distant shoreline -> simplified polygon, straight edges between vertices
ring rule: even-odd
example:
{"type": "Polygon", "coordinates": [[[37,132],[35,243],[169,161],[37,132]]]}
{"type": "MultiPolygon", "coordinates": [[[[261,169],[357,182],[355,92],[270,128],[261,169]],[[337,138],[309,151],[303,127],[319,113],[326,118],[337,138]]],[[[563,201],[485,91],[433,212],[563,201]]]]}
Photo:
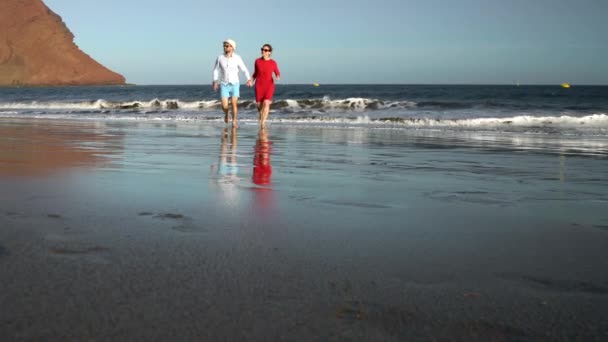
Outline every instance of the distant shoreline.
{"type": "MultiPolygon", "coordinates": [[[[431,83],[427,84],[423,83],[329,83],[325,84],[321,84],[317,87],[338,86],[424,86],[428,87],[436,86],[440,87],[445,86],[488,87],[486,86],[499,87],[561,87],[561,84],[526,84],[517,86],[513,84],[462,84],[456,83],[452,84],[448,83],[444,84],[438,83],[431,83]]],[[[128,83],[124,84],[106,84],[70,85],[0,85],[0,89],[5,88],[49,88],[72,87],[120,87],[129,86],[152,87],[174,87],[172,86],[179,87],[190,86],[197,87],[210,85],[206,83],[194,84],[143,84],[128,83]]],[[[595,84],[572,84],[572,88],[585,87],[608,87],[608,84],[597,85],[595,84]]],[[[314,86],[310,83],[291,83],[289,84],[277,83],[276,86],[314,86]]]]}
{"type": "Polygon", "coordinates": [[[5,88],[50,88],[73,87],[114,87],[133,86],[137,86],[137,84],[127,83],[123,84],[89,84],[79,85],[75,84],[55,85],[0,85],[0,89],[5,88]]]}

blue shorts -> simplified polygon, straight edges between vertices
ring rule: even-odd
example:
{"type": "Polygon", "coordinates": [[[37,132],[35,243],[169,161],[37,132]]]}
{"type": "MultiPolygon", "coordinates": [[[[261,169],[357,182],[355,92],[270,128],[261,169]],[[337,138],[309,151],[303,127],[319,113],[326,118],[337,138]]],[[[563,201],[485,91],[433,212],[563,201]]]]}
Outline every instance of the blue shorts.
{"type": "Polygon", "coordinates": [[[238,164],[234,163],[219,162],[221,163],[220,164],[218,170],[218,174],[226,176],[227,175],[237,175],[239,170],[238,164]]]}
{"type": "Polygon", "coordinates": [[[224,83],[220,84],[220,92],[221,98],[225,98],[234,97],[239,98],[240,96],[240,84],[238,83],[229,83],[223,84],[224,83]]]}

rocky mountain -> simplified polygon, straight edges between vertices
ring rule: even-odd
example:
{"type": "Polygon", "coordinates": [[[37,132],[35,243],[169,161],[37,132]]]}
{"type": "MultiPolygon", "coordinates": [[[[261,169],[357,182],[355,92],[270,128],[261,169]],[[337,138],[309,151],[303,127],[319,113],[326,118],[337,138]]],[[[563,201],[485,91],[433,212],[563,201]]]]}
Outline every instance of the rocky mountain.
{"type": "Polygon", "coordinates": [[[60,17],[52,11],[40,0],[0,0],[0,86],[13,85],[110,85],[125,84],[125,77],[108,69],[80,50],[73,41],[74,37],[60,17]]]}

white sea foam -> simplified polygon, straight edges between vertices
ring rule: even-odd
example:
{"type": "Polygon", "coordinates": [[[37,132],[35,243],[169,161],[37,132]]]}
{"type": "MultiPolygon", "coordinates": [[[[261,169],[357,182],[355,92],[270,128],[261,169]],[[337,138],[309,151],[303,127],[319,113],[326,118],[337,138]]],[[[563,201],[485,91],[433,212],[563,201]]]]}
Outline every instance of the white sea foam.
{"type": "MultiPolygon", "coordinates": [[[[57,110],[72,109],[85,110],[114,109],[119,110],[123,109],[152,108],[179,109],[193,110],[214,108],[220,105],[220,100],[183,101],[179,99],[160,99],[156,98],[151,100],[113,101],[102,99],[86,101],[49,101],[43,102],[39,101],[23,102],[0,102],[0,109],[16,109],[31,110],[38,109],[57,110]]],[[[377,99],[363,98],[357,98],[331,99],[328,95],[322,98],[295,100],[297,99],[276,100],[275,103],[281,108],[287,111],[310,110],[323,110],[329,112],[335,111],[340,112],[350,111],[355,112],[362,112],[368,110],[374,110],[394,108],[409,109],[416,107],[416,102],[408,101],[382,101],[377,99]]],[[[252,101],[241,101],[241,103],[248,103],[252,101]]]]}
{"type": "Polygon", "coordinates": [[[318,99],[290,100],[292,99],[278,101],[281,105],[281,107],[291,110],[304,109],[323,109],[327,111],[348,111],[361,112],[367,110],[374,110],[392,108],[413,108],[416,106],[416,102],[408,101],[382,101],[377,99],[361,98],[330,99],[327,95],[324,98],[318,99]]]}
{"type": "Polygon", "coordinates": [[[288,100],[290,99],[286,100],[285,101],[287,105],[286,108],[291,109],[297,109],[301,108],[297,101],[295,100],[288,100]]]}
{"type": "Polygon", "coordinates": [[[37,101],[25,102],[12,102],[0,103],[0,109],[10,109],[33,110],[37,109],[44,110],[66,110],[70,109],[89,110],[107,109],[154,108],[181,109],[179,108],[188,109],[211,108],[220,104],[219,100],[197,101],[192,101],[188,102],[177,99],[166,99],[164,100],[156,99],[145,101],[136,100],[132,101],[114,102],[101,99],[93,101],[57,101],[41,102],[37,101]]]}
{"type": "MultiPolygon", "coordinates": [[[[90,110],[101,109],[157,108],[182,109],[201,109],[210,108],[220,105],[220,100],[183,101],[179,99],[160,99],[156,98],[151,100],[138,100],[114,102],[109,100],[102,99],[86,101],[49,101],[43,102],[39,101],[21,102],[0,102],[0,109],[47,109],[51,110],[72,109],[90,110]]],[[[312,108],[330,110],[342,110],[361,111],[372,109],[379,109],[396,107],[405,108],[414,108],[417,103],[409,101],[381,101],[376,99],[360,98],[331,99],[327,96],[319,99],[310,99],[298,100],[292,99],[280,100],[274,101],[281,104],[280,108],[295,109],[308,109],[312,108]]]]}
{"type": "Polygon", "coordinates": [[[477,118],[455,119],[431,119],[427,118],[403,120],[399,123],[410,126],[448,126],[469,127],[492,126],[504,126],[506,125],[524,127],[581,127],[582,125],[600,128],[608,128],[608,115],[604,114],[594,114],[587,116],[580,117],[566,116],[547,116],[537,117],[528,115],[502,118],[477,118]]]}
{"type": "Polygon", "coordinates": [[[40,102],[36,101],[28,102],[18,102],[0,103],[0,109],[95,109],[100,108],[100,103],[102,103],[102,100],[91,102],[92,101],[75,102],[40,102]]]}
{"type": "MultiPolygon", "coordinates": [[[[434,112],[406,111],[367,111],[364,116],[358,111],[337,112],[319,111],[311,109],[302,111],[284,111],[286,105],[273,111],[269,121],[284,125],[333,125],[343,127],[397,128],[435,130],[452,130],[543,133],[554,134],[608,135],[608,113],[599,113],[583,116],[561,115],[557,116],[547,115],[541,116],[528,114],[503,117],[479,117],[490,114],[488,111],[459,113],[463,118],[454,118],[454,114],[448,118],[442,118],[434,112]]],[[[177,99],[157,100],[114,103],[103,100],[83,102],[74,102],[20,103],[20,107],[12,109],[13,104],[0,104],[0,117],[12,118],[17,117],[57,119],[100,120],[171,121],[191,121],[208,122],[222,119],[221,111],[213,110],[220,102],[216,100],[183,102],[177,99]],[[165,110],[177,108],[182,110],[165,110]],[[137,110],[123,110],[133,108],[137,110]]],[[[248,102],[248,106],[242,110],[241,121],[257,120],[255,105],[248,102]]],[[[346,101],[354,106],[364,105],[366,99],[352,98],[343,100],[329,100],[336,103],[346,101]]],[[[288,100],[284,103],[291,109],[300,108],[304,105],[294,100],[288,100]]]]}
{"type": "Polygon", "coordinates": [[[433,130],[442,131],[448,130],[463,131],[523,132],[545,134],[604,136],[608,136],[608,114],[595,114],[583,117],[562,116],[558,117],[543,117],[521,116],[506,118],[479,118],[457,119],[409,118],[374,119],[366,115],[351,118],[347,117],[281,118],[274,117],[270,120],[286,125],[291,124],[304,125],[349,127],[396,128],[433,130]]]}

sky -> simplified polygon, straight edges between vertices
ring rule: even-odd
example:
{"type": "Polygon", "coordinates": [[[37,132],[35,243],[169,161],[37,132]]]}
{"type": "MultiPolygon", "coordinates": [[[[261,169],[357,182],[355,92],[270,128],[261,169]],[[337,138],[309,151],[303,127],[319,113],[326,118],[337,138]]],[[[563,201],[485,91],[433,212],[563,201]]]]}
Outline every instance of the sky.
{"type": "Polygon", "coordinates": [[[107,67],[125,76],[129,84],[211,84],[213,63],[222,50],[223,39],[231,38],[237,42],[237,51],[251,70],[263,44],[270,43],[274,49],[273,56],[282,72],[282,84],[514,84],[608,84],[608,26],[605,22],[608,11],[608,0],[363,0],[252,1],[154,0],[42,0],[61,17],[75,36],[75,42],[82,50],[107,67]]]}

